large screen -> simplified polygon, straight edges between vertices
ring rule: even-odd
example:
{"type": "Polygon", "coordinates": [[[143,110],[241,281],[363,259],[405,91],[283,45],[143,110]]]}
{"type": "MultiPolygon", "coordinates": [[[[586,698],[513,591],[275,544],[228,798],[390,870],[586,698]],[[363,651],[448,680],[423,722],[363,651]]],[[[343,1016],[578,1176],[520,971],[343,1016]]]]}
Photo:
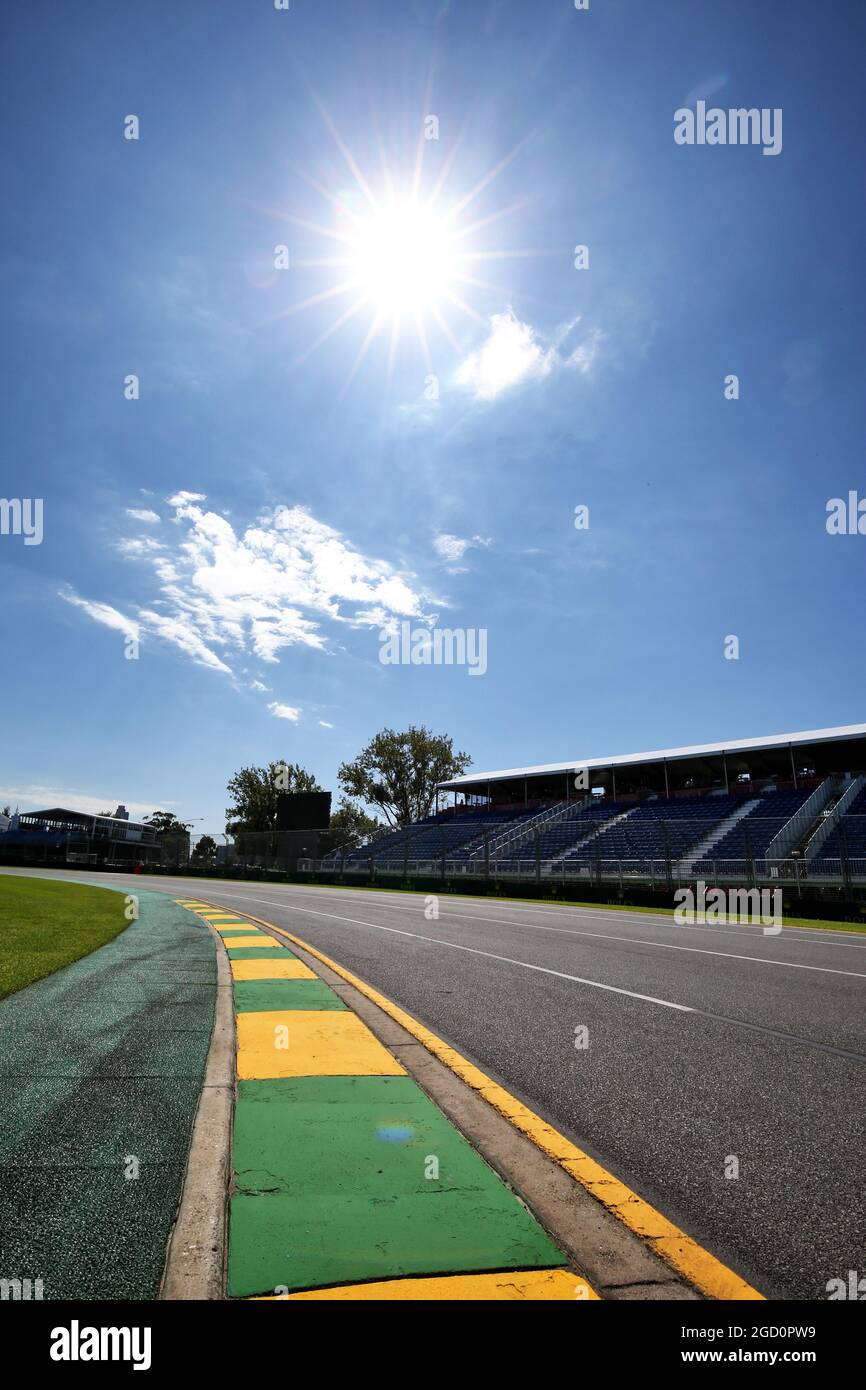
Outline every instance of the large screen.
{"type": "Polygon", "coordinates": [[[327,829],[330,823],[331,805],[331,792],[286,793],[278,793],[277,818],[277,831],[316,829],[327,829]]]}

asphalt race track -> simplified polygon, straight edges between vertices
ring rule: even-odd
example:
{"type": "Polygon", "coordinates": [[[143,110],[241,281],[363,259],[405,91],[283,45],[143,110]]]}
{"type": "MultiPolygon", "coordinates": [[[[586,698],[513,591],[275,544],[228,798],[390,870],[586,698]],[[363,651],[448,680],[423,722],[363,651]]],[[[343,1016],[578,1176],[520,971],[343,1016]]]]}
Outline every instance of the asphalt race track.
{"type": "Polygon", "coordinates": [[[290,930],[389,996],[540,1113],[769,1297],[825,1299],[827,1281],[864,1268],[866,1140],[866,936],[793,928],[771,937],[752,927],[677,927],[673,917],[440,896],[438,920],[427,920],[423,895],[200,879],[108,876],[91,881],[195,896],[257,915],[290,930]],[[581,1025],[588,1029],[588,1048],[574,1046],[581,1025]]]}

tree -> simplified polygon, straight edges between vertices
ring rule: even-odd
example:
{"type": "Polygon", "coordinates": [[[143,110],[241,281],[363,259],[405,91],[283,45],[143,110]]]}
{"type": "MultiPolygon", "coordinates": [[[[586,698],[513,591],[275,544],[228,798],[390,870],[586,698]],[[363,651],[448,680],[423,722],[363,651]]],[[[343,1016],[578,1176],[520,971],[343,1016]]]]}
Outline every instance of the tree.
{"type": "Polygon", "coordinates": [[[155,811],[150,817],[145,817],[144,824],[148,825],[155,829],[158,835],[173,834],[177,835],[184,834],[191,828],[192,823],[181,822],[173,813],[162,811],[155,811]]]}
{"type": "Polygon", "coordinates": [[[1,814],[5,816],[11,817],[11,807],[8,805],[2,808],[1,814]]]}
{"type": "Polygon", "coordinates": [[[454,751],[452,739],[445,735],[435,735],[425,727],[412,727],[401,733],[386,729],[375,735],[353,762],[341,764],[337,778],[347,797],[356,797],[382,811],[391,825],[404,826],[424,818],[431,811],[437,783],[463,773],[472,761],[467,753],[454,751]]]}
{"type": "Polygon", "coordinates": [[[156,829],[158,843],[162,846],[164,861],[172,860],[176,866],[180,866],[182,860],[187,859],[189,843],[189,831],[192,824],[180,821],[172,812],[156,811],[144,819],[144,824],[156,829]]]}
{"type": "Polygon", "coordinates": [[[330,823],[333,845],[342,845],[352,844],[385,828],[381,821],[368,815],[359,804],[344,797],[331,816],[330,823]]]}
{"type": "Polygon", "coordinates": [[[251,767],[243,768],[231,778],[226,787],[234,803],[226,809],[226,831],[232,835],[242,831],[262,832],[275,829],[279,793],[284,792],[321,792],[323,789],[312,775],[298,765],[272,761],[267,768],[251,767]]]}
{"type": "Polygon", "coordinates": [[[210,836],[206,834],[199,838],[192,852],[191,863],[203,866],[212,864],[216,857],[217,847],[215,840],[210,836]]]}

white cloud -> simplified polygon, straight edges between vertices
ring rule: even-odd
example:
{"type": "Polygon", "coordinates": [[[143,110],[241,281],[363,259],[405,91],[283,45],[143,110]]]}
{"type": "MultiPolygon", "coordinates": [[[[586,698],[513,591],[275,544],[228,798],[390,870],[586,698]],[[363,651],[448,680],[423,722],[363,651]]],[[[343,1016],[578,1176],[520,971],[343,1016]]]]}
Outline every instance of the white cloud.
{"type": "Polygon", "coordinates": [[[552,368],[551,351],[542,348],[532,327],[519,321],[512,312],[492,315],[490,334],[480,349],[470,354],[460,365],[456,374],[457,383],[471,388],[477,399],[491,400],[504,391],[528,379],[537,379],[547,376],[552,368]]]}
{"type": "Polygon", "coordinates": [[[132,518],[141,522],[152,524],[159,524],[161,519],[157,513],[150,509],[146,509],[126,508],[126,514],[132,518]]]}
{"type": "MultiPolygon", "coordinates": [[[[200,507],[201,495],[182,490],[172,497],[177,526],[164,531],[166,543],[147,537],[121,538],[116,548],[127,557],[147,563],[155,582],[132,619],[109,605],[83,598],[66,589],[62,596],[95,620],[131,636],[153,635],[175,646],[193,661],[216,671],[232,675],[236,657],[252,656],[263,662],[278,663],[285,649],[298,644],[328,653],[331,649],[325,625],[361,628],[409,617],[428,624],[430,596],[416,587],[414,575],[358,551],[336,530],[317,520],[305,508],[280,506],[262,515],[244,531],[237,531],[225,517],[200,507]]],[[[262,682],[252,681],[251,689],[268,690],[262,682]]]]}
{"type": "Polygon", "coordinates": [[[250,683],[250,689],[260,692],[266,692],[270,689],[266,685],[257,679],[253,679],[250,683]]]}
{"type": "Polygon", "coordinates": [[[298,708],[289,706],[279,702],[275,701],[269,703],[267,707],[274,717],[288,720],[294,722],[298,722],[302,711],[298,708]]]}
{"type": "Polygon", "coordinates": [[[469,542],[448,533],[439,533],[434,538],[433,544],[436,551],[442,558],[451,563],[455,563],[462,559],[469,542]]]}
{"type": "Polygon", "coordinates": [[[545,345],[540,334],[529,324],[521,322],[511,310],[491,316],[489,336],[478,350],[469,354],[459,366],[455,376],[456,384],[469,388],[477,399],[491,401],[505,391],[527,381],[545,379],[555,369],[563,367],[576,369],[586,374],[595,360],[601,335],[596,331],[569,353],[565,354],[561,348],[579,320],[574,320],[559,331],[550,344],[545,345]]]}
{"type": "Polygon", "coordinates": [[[175,507],[182,507],[188,504],[205,500],[206,495],[187,491],[180,491],[167,499],[168,505],[175,507]]]}
{"type": "Polygon", "coordinates": [[[320,726],[326,729],[334,729],[334,724],[324,720],[319,720],[318,722],[320,726]]]}
{"type": "Polygon", "coordinates": [[[449,573],[455,574],[465,572],[465,568],[459,564],[468,549],[473,548],[488,548],[492,542],[490,538],[486,538],[476,535],[470,538],[462,538],[449,533],[437,533],[433,540],[433,546],[437,553],[446,563],[449,573]]]}
{"type": "Polygon", "coordinates": [[[156,799],[146,802],[131,800],[115,791],[103,796],[62,788],[31,784],[23,787],[0,787],[0,801],[13,807],[17,806],[22,810],[42,810],[58,807],[95,815],[108,810],[113,812],[119,804],[124,804],[133,818],[152,814],[155,809],[166,809],[176,806],[176,802],[156,799]]]}

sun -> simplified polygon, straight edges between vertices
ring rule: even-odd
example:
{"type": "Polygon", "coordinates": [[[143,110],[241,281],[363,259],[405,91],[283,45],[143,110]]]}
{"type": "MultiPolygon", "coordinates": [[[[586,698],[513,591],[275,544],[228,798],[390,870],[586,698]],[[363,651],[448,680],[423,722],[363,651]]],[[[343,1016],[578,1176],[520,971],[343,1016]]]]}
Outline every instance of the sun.
{"type": "Polygon", "coordinates": [[[456,355],[462,351],[452,326],[455,312],[486,329],[489,322],[468,299],[494,293],[500,307],[510,288],[478,278],[479,263],[550,253],[534,249],[486,249],[478,240],[496,222],[524,205],[525,199],[473,219],[468,210],[522,148],[522,141],[465,192],[446,194],[445,187],[452,174],[458,143],[438,161],[438,171],[432,182],[425,181],[423,168],[428,141],[420,135],[413,168],[394,169],[380,147],[381,184],[364,173],[324,108],[316,103],[351,176],[350,182],[325,184],[301,170],[294,170],[332,209],[327,223],[286,211],[268,210],[274,216],[324,243],[331,254],[304,253],[290,262],[297,272],[326,271],[332,283],[294,302],[275,317],[282,318],[331,302],[339,306],[336,315],[312,342],[305,340],[294,362],[299,365],[328,340],[354,322],[367,324],[345,386],[352,381],[374,342],[385,332],[389,339],[387,374],[390,381],[399,349],[414,339],[430,374],[444,338],[456,355]]]}
{"type": "Polygon", "coordinates": [[[348,250],[347,260],[351,285],[380,318],[390,320],[440,309],[455,290],[460,271],[456,236],[447,218],[437,215],[430,205],[411,196],[393,197],[371,209],[369,215],[356,219],[347,232],[348,250]]]}

